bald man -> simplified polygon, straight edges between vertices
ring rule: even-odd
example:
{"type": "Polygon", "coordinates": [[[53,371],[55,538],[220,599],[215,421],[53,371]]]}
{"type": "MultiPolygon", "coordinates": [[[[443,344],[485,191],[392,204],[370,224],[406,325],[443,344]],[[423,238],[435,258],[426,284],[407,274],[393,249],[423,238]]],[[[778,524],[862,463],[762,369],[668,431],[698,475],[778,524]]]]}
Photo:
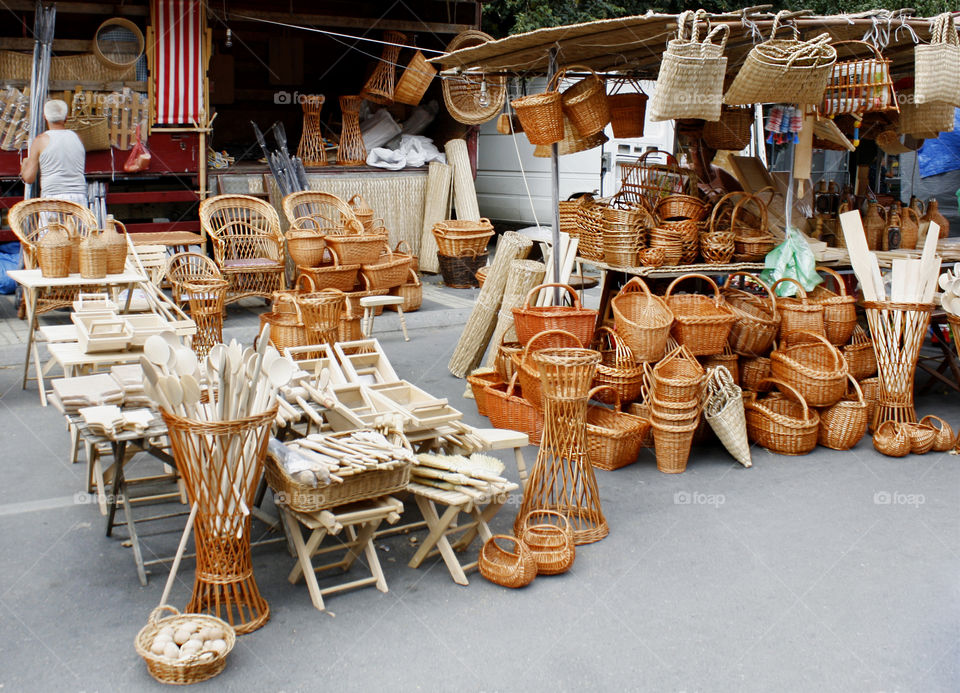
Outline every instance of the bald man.
{"type": "Polygon", "coordinates": [[[26,184],[34,183],[40,177],[43,197],[65,200],[87,206],[87,185],[84,174],[85,166],[85,149],[78,135],[64,126],[68,111],[67,104],[61,100],[48,100],[43,109],[48,129],[34,139],[30,146],[29,152],[21,167],[21,177],[26,184]]]}

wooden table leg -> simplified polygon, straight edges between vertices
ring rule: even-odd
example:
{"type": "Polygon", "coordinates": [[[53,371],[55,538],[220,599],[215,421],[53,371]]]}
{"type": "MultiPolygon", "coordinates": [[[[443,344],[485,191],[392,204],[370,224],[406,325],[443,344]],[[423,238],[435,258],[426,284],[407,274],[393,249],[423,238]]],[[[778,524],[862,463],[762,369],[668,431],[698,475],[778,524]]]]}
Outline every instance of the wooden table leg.
{"type": "Polygon", "coordinates": [[[462,551],[469,547],[475,537],[479,534],[484,543],[492,534],[488,527],[488,523],[499,511],[502,506],[504,501],[500,500],[493,500],[481,510],[475,505],[469,512],[470,516],[474,518],[474,525],[461,536],[452,547],[458,551],[462,551]]]}
{"type": "Polygon", "coordinates": [[[139,580],[142,586],[147,586],[147,578],[141,552],[134,518],[132,512],[131,504],[125,492],[124,471],[124,461],[126,449],[126,441],[111,442],[116,469],[114,479],[112,495],[108,500],[108,511],[107,536],[111,536],[114,522],[117,504],[122,499],[124,516],[127,527],[132,548],[139,580]]]}
{"type": "Polygon", "coordinates": [[[460,506],[452,505],[447,508],[442,517],[438,516],[434,503],[418,495],[414,494],[417,503],[430,529],[429,533],[422,545],[407,565],[416,569],[435,546],[438,550],[455,582],[462,585],[469,585],[468,580],[445,533],[460,512],[460,506]]]}
{"type": "Polygon", "coordinates": [[[376,586],[378,590],[384,593],[388,592],[388,589],[384,574],[372,540],[377,527],[382,523],[379,519],[376,523],[371,522],[373,529],[364,546],[364,551],[370,571],[376,579],[376,586]]]}
{"type": "Polygon", "coordinates": [[[311,561],[312,552],[320,544],[318,540],[315,544],[313,539],[319,535],[321,542],[326,533],[325,529],[318,529],[313,532],[309,543],[314,545],[312,550],[304,543],[300,528],[299,522],[291,511],[284,506],[280,506],[280,515],[290,537],[292,538],[297,554],[298,560],[288,577],[289,582],[294,583],[299,579],[299,575],[303,573],[312,602],[316,609],[321,611],[325,610],[324,602],[311,561]]]}

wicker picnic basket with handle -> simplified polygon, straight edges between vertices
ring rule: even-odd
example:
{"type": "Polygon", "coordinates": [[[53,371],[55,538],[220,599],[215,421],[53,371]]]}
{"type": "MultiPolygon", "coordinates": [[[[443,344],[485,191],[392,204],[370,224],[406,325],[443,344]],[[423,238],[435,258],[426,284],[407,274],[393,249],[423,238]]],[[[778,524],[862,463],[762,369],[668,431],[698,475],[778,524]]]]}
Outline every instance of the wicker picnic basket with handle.
{"type": "Polygon", "coordinates": [[[951,450],[954,446],[955,438],[954,432],[951,426],[940,417],[933,415],[927,415],[922,418],[919,423],[934,428],[936,435],[932,450],[939,452],[943,452],[951,450]]]}
{"type": "Polygon", "coordinates": [[[288,347],[304,346],[312,343],[311,334],[304,323],[300,308],[293,296],[281,294],[274,300],[271,312],[261,313],[259,317],[260,326],[258,332],[262,332],[265,325],[270,324],[270,342],[282,355],[288,347]],[[285,303],[292,306],[292,311],[283,309],[285,303]]]}
{"type": "Polygon", "coordinates": [[[332,247],[326,247],[323,252],[325,257],[329,254],[333,264],[322,264],[316,267],[298,266],[298,272],[303,276],[308,276],[313,282],[317,290],[328,288],[333,288],[348,292],[353,290],[357,285],[361,266],[357,264],[341,264],[339,256],[332,247]]]}
{"type": "Polygon", "coordinates": [[[377,262],[388,239],[388,235],[385,229],[381,229],[368,233],[361,231],[359,222],[351,220],[347,222],[348,227],[336,233],[330,233],[325,238],[327,245],[336,252],[341,262],[345,264],[373,264],[377,262]]]}
{"type": "Polygon", "coordinates": [[[645,438],[650,430],[650,420],[622,411],[621,400],[616,388],[608,385],[602,385],[593,388],[590,392],[589,398],[600,400],[600,393],[606,391],[613,400],[613,409],[594,405],[588,405],[586,418],[587,448],[590,461],[595,468],[611,471],[631,464],[637,460],[645,438]]]}
{"type": "Polygon", "coordinates": [[[687,348],[681,345],[673,350],[651,368],[646,365],[650,372],[650,398],[669,403],[684,403],[697,402],[700,398],[705,380],[705,371],[687,348]]]}
{"type": "Polygon", "coordinates": [[[731,328],[728,338],[728,344],[735,354],[749,357],[767,355],[780,327],[780,316],[777,310],[777,300],[775,294],[764,282],[754,275],[742,271],[729,274],[721,292],[736,318],[731,328]],[[731,282],[734,277],[740,277],[761,287],[767,294],[767,298],[733,287],[731,282]]]}
{"type": "Polygon", "coordinates": [[[751,440],[773,452],[785,455],[806,455],[817,446],[820,420],[817,411],[809,406],[801,394],[784,382],[769,379],[780,390],[762,398],[752,398],[745,403],[745,411],[748,435],[751,440]]]}
{"type": "Polygon", "coordinates": [[[528,401],[524,397],[521,389],[517,387],[518,373],[514,372],[507,383],[494,383],[487,386],[486,398],[487,414],[493,427],[519,431],[529,436],[531,444],[539,445],[542,437],[544,421],[542,412],[538,410],[528,401]]]}
{"type": "Polygon", "coordinates": [[[722,352],[726,344],[732,326],[737,321],[737,317],[724,300],[716,283],[707,275],[692,273],[676,278],[668,287],[664,297],[674,316],[674,321],[670,334],[694,355],[698,356],[718,354],[722,352]],[[693,278],[703,280],[714,289],[713,299],[700,294],[687,294],[673,295],[674,288],[681,282],[693,278]]]}
{"type": "Polygon", "coordinates": [[[559,71],[551,78],[544,93],[523,96],[511,101],[511,105],[518,117],[529,142],[534,145],[549,145],[564,139],[564,127],[562,101],[561,95],[557,88],[557,82],[563,71],[559,71]]]}
{"type": "Polygon", "coordinates": [[[576,555],[573,533],[567,516],[552,510],[532,510],[523,519],[518,538],[530,550],[536,563],[538,575],[554,575],[564,573],[573,565],[576,555]]]}
{"type": "Polygon", "coordinates": [[[505,382],[509,381],[515,370],[512,357],[515,353],[522,353],[524,346],[518,342],[502,342],[497,349],[497,354],[495,359],[494,366],[505,382]]]}
{"type": "Polygon", "coordinates": [[[807,41],[801,41],[795,24],[791,26],[793,34],[791,39],[779,39],[775,36],[789,13],[786,9],[777,14],[772,25],[770,39],[753,47],[724,96],[724,103],[732,105],[749,105],[759,103],[772,103],[821,104],[825,90],[837,57],[836,49],[830,45],[831,36],[825,33],[807,41]]]}
{"type": "Polygon", "coordinates": [[[230,624],[216,617],[202,613],[182,613],[172,606],[160,605],[151,612],[148,622],[138,633],[134,642],[136,651],[145,660],[149,674],[161,683],[180,685],[193,684],[213,678],[225,669],[227,657],[236,644],[236,632],[230,624]],[[195,654],[179,659],[172,659],[154,652],[154,643],[162,631],[168,631],[171,627],[175,632],[179,626],[189,623],[196,624],[204,628],[211,628],[219,631],[225,646],[214,649],[200,650],[195,654]],[[168,611],[170,615],[162,616],[168,611]]]}
{"type": "Polygon", "coordinates": [[[385,253],[381,255],[375,263],[361,265],[361,272],[366,282],[368,289],[372,290],[385,289],[391,289],[404,284],[407,279],[410,270],[411,256],[404,254],[396,254],[384,245],[385,253]]]}
{"type": "Polygon", "coordinates": [[[573,348],[583,348],[583,343],[574,335],[563,330],[545,330],[531,337],[520,354],[511,355],[515,371],[519,377],[519,382],[524,398],[539,410],[543,410],[543,398],[541,390],[541,379],[538,367],[534,362],[532,356],[537,350],[554,347],[573,348]]]}
{"type": "Polygon", "coordinates": [[[876,374],[878,367],[873,342],[863,328],[858,323],[854,329],[850,343],[843,347],[842,352],[851,376],[859,382],[876,374]]]}
{"type": "Polygon", "coordinates": [[[706,202],[692,195],[682,194],[671,194],[660,199],[656,205],[655,211],[657,216],[662,220],[671,221],[689,220],[700,221],[706,217],[710,208],[706,202]]]}
{"type": "Polygon", "coordinates": [[[910,453],[911,447],[910,437],[902,423],[891,419],[884,422],[875,430],[873,437],[873,444],[875,449],[885,455],[893,457],[903,457],[910,453]]]}
{"type": "Polygon", "coordinates": [[[564,90],[561,95],[561,106],[564,114],[568,117],[580,136],[585,138],[602,131],[610,121],[610,112],[607,97],[605,81],[589,66],[581,65],[570,65],[560,71],[562,80],[564,74],[577,70],[588,72],[590,74],[564,90]]]}
{"type": "Polygon", "coordinates": [[[815,302],[820,303],[824,308],[823,318],[825,335],[832,344],[839,346],[848,342],[857,324],[856,304],[857,300],[856,296],[848,296],[845,283],[840,275],[832,269],[824,267],[816,267],[817,272],[825,272],[833,278],[840,291],[839,295],[820,284],[810,293],[810,299],[815,302]]]}
{"type": "Polygon", "coordinates": [[[642,90],[638,82],[631,80],[618,80],[607,98],[610,115],[610,119],[614,137],[619,138],[635,138],[642,137],[644,133],[646,105],[649,97],[642,90]],[[625,84],[629,83],[635,88],[635,92],[618,92],[625,84]]]}
{"type": "Polygon", "coordinates": [[[786,339],[800,332],[811,332],[825,336],[824,307],[821,303],[810,300],[802,285],[796,280],[790,277],[784,277],[776,281],[770,288],[775,293],[778,286],[782,283],[792,283],[796,288],[799,298],[781,297],[777,298],[777,307],[780,312],[780,339],[786,339]]]}
{"type": "Polygon", "coordinates": [[[419,272],[419,259],[407,241],[401,238],[397,243],[393,251],[395,255],[407,255],[410,259],[410,269],[415,272],[419,272]]]}
{"type": "Polygon", "coordinates": [[[652,294],[646,284],[638,277],[633,277],[610,302],[615,322],[616,330],[631,351],[638,362],[657,361],[663,357],[674,316],[670,308],[662,298],[652,294]]]}
{"type": "MultiPolygon", "coordinates": [[[[601,352],[601,362],[598,366],[593,383],[595,387],[608,386],[615,392],[618,399],[630,403],[639,397],[643,388],[644,370],[643,366],[637,363],[632,351],[617,333],[609,327],[603,326],[597,330],[592,346],[601,352]],[[604,343],[610,343],[611,349],[604,350],[604,343]]],[[[598,400],[607,404],[612,404],[615,398],[605,389],[595,394],[598,400]]]]}
{"type": "Polygon", "coordinates": [[[321,265],[324,259],[326,246],[325,233],[314,228],[290,228],[285,235],[288,254],[296,266],[314,267],[321,265]]]}
{"type": "Polygon", "coordinates": [[[533,554],[523,541],[515,537],[500,534],[493,536],[484,543],[478,558],[478,567],[482,576],[493,583],[510,588],[518,588],[526,586],[536,577],[538,570],[537,562],[533,554]],[[513,545],[513,550],[509,550],[496,542],[509,543],[513,545]]]}
{"type": "Polygon", "coordinates": [[[810,332],[800,332],[794,336],[808,341],[792,343],[786,340],[782,341],[779,349],[771,352],[771,374],[776,381],[784,382],[796,389],[810,406],[821,407],[832,406],[844,396],[849,371],[847,365],[838,349],[834,346],[822,335],[810,332]]]}
{"type": "Polygon", "coordinates": [[[478,413],[483,416],[488,416],[487,409],[487,403],[486,388],[490,385],[501,384],[505,384],[500,373],[493,368],[478,368],[473,371],[467,376],[467,380],[470,385],[477,407],[478,413]]]}
{"type": "MultiPolygon", "coordinates": [[[[512,309],[518,341],[525,345],[537,334],[549,330],[561,330],[571,333],[583,344],[589,344],[592,340],[597,318],[597,310],[583,308],[575,290],[568,285],[560,283],[540,284],[529,291],[522,306],[512,309]],[[537,306],[532,304],[536,295],[542,290],[553,287],[563,289],[572,299],[572,306],[537,306]]],[[[549,341],[542,344],[542,348],[564,345],[549,341]]]]}
{"type": "Polygon", "coordinates": [[[734,259],[741,262],[763,261],[767,254],[773,249],[776,244],[774,237],[768,232],[768,218],[767,207],[756,195],[742,195],[733,208],[730,219],[731,229],[735,235],[735,250],[734,259]],[[747,216],[745,205],[751,203],[755,204],[760,209],[759,226],[754,226],[747,216]]]}
{"type": "Polygon", "coordinates": [[[819,444],[825,447],[837,450],[848,450],[856,446],[865,434],[868,426],[868,406],[864,398],[862,390],[855,379],[848,376],[853,389],[853,395],[848,394],[835,404],[820,411],[820,425],[818,437],[819,444]]]}

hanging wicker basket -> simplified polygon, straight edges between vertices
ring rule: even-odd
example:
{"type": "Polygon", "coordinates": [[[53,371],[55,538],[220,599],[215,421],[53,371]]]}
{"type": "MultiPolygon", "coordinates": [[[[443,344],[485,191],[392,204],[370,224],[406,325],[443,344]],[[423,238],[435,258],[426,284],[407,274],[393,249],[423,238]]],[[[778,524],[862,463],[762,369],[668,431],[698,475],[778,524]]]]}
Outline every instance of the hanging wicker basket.
{"type": "Polygon", "coordinates": [[[393,97],[395,102],[415,106],[419,105],[437,72],[436,68],[428,62],[422,52],[418,50],[414,54],[397,83],[393,97]]]}
{"type": "MultiPolygon", "coordinates": [[[[459,122],[470,125],[478,125],[493,119],[502,111],[506,98],[506,77],[502,75],[487,75],[482,72],[470,70],[463,70],[459,74],[442,79],[441,86],[445,104],[450,115],[459,122]],[[487,95],[485,104],[483,94],[487,95]]],[[[454,37],[446,47],[447,53],[462,49],[480,45],[495,39],[488,34],[475,30],[467,30],[454,37]]]]}
{"type": "Polygon", "coordinates": [[[562,110],[572,123],[581,137],[588,137],[602,131],[610,121],[610,113],[607,98],[605,81],[597,75],[593,69],[584,65],[571,65],[560,71],[558,81],[567,73],[576,69],[589,72],[587,76],[563,91],[561,97],[562,110]]]}
{"type": "Polygon", "coordinates": [[[529,142],[534,145],[549,145],[564,139],[564,127],[562,103],[562,98],[556,86],[558,77],[561,73],[557,72],[550,81],[545,92],[538,94],[524,96],[511,101],[511,105],[518,117],[529,142]]]}
{"type": "Polygon", "coordinates": [[[638,83],[632,80],[620,80],[614,86],[612,93],[607,96],[610,117],[614,138],[638,138],[644,135],[646,105],[649,97],[643,92],[638,83]],[[633,85],[636,91],[622,93],[618,90],[628,82],[633,85]]]}

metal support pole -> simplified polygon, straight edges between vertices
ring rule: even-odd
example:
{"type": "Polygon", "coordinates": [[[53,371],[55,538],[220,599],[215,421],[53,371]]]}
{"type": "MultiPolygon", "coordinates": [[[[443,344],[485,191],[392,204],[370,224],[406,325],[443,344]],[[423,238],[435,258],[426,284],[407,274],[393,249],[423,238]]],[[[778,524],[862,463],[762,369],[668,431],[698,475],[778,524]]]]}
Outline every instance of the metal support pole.
{"type": "MultiPolygon", "coordinates": [[[[552,232],[552,247],[554,278],[554,282],[560,283],[560,234],[559,211],[559,171],[558,144],[554,142],[551,146],[551,169],[552,219],[553,223],[552,232]]],[[[550,49],[548,71],[548,80],[552,79],[557,70],[557,46],[550,49]]],[[[559,287],[554,287],[554,305],[560,305],[561,296],[559,287]]]]}

